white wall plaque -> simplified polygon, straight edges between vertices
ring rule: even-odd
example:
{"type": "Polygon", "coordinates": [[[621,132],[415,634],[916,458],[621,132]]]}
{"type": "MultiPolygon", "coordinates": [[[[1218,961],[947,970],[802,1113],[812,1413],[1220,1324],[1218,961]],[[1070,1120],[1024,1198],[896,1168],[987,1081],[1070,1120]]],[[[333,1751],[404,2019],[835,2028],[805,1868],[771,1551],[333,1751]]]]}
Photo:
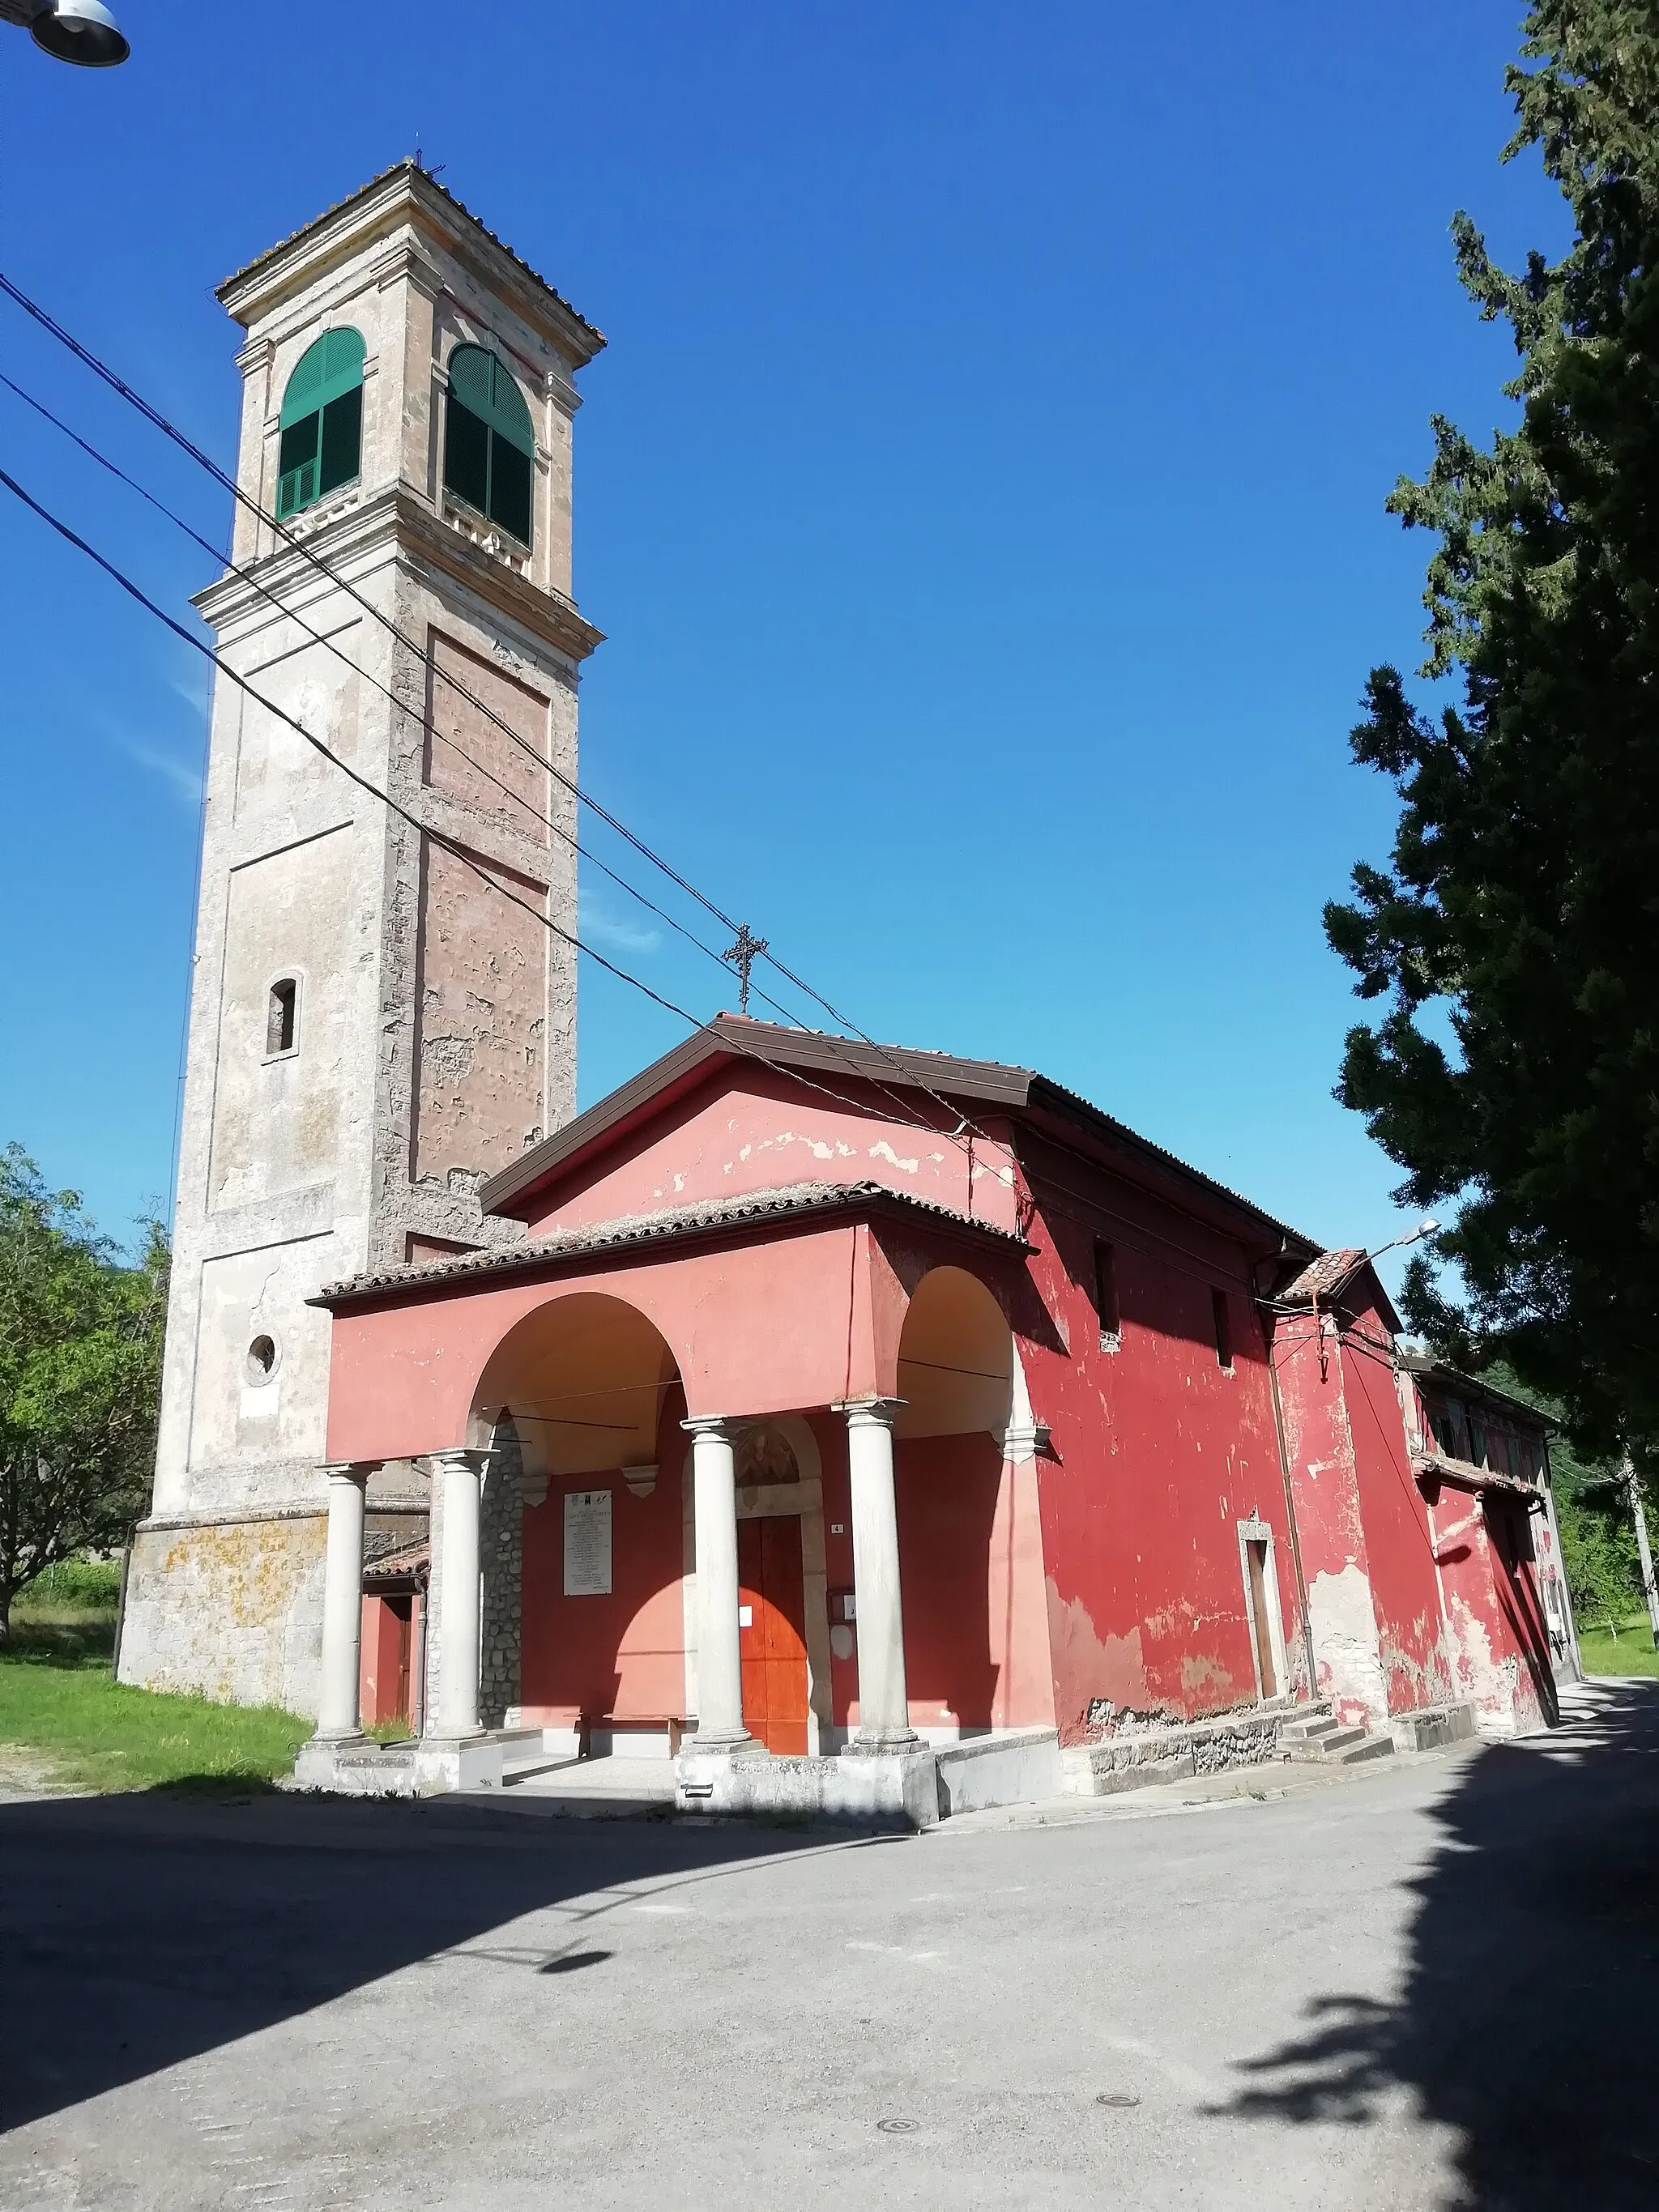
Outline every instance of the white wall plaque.
{"type": "Polygon", "coordinates": [[[567,1595],[611,1595],[612,1591],[612,1493],[608,1488],[567,1493],[564,1498],[564,1591],[567,1595]]]}

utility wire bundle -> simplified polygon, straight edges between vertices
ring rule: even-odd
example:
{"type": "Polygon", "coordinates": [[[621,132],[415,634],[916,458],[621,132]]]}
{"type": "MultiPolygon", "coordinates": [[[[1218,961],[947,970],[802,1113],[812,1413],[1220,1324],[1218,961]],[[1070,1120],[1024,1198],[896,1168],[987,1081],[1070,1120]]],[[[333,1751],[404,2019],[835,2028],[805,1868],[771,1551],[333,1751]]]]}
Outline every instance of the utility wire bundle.
{"type": "MultiPolygon", "coordinates": [[[[0,374],[4,387],[227,569],[283,612],[303,632],[416,722],[428,739],[447,746],[608,879],[726,972],[738,960],[745,1005],[750,989],[783,1021],[831,1047],[848,1045],[848,1073],[875,1085],[908,1123],[946,1138],[968,1153],[972,1171],[971,1138],[985,1133],[866,1034],[730,915],[514,727],[339,573],[308,542],[269,513],[179,428],[1,271],[0,291],[204,471],[235,501],[365,611],[435,681],[422,687],[428,707],[421,715],[269,588],[257,573],[238,566],[157,496],[9,375],[0,374]],[[634,851],[734,936],[731,953],[723,954],[595,854],[580,838],[512,791],[436,721],[432,702],[439,683],[498,730],[634,851]],[[796,1012],[750,981],[750,966],[761,959],[858,1042],[811,1030],[796,1012]],[[897,1074],[908,1096],[901,1096],[868,1073],[869,1051],[897,1074]],[[918,1118],[915,1097],[918,1088],[942,1111],[944,1125],[918,1118]]],[[[233,667],[201,635],[172,616],[119,567],[0,467],[0,485],[148,612],[371,798],[460,861],[495,893],[525,911],[552,935],[696,1030],[705,1021],[512,890],[455,840],[419,819],[233,667]]],[[[789,1068],[789,1078],[856,1111],[860,1101],[789,1068]]],[[[732,1044],[775,1072],[783,1073],[757,1042],[728,1031],[732,1044]]]]}

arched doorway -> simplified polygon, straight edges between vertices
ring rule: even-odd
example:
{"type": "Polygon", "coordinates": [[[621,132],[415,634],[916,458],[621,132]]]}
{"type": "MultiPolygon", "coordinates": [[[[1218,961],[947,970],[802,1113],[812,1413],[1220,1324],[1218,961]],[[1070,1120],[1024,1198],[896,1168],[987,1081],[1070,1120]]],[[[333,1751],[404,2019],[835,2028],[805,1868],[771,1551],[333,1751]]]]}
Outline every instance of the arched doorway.
{"type": "MultiPolygon", "coordinates": [[[[744,1725],[777,1755],[818,1754],[832,1748],[835,1711],[828,1612],[823,1462],[812,1423],[802,1414],[775,1414],[740,1426],[733,1438],[739,1593],[739,1653],[744,1725]]],[[[693,1457],[688,1449],[684,1461],[684,1630],[689,1695],[696,1705],[697,1644],[693,1457]]]]}
{"type": "Polygon", "coordinates": [[[550,1299],[520,1322],[491,1356],[475,1395],[474,1426],[486,1441],[509,1425],[519,1450],[498,1464],[495,1480],[516,1472],[516,1530],[505,1510],[485,1521],[492,1534],[483,1547],[486,1675],[513,1633],[507,1605],[490,1605],[491,1582],[517,1589],[517,1695],[507,1714],[525,1724],[571,1732],[572,1741],[635,1751],[668,1751],[688,1713],[680,1589],[682,1568],[678,1485],[659,1480],[663,1462],[676,1465],[684,1399],[675,1354],[647,1315],[625,1300],[586,1291],[550,1299]]]}
{"type": "Polygon", "coordinates": [[[792,1439],[776,1422],[758,1422],[738,1438],[734,1456],[738,1507],[739,1644],[744,1720],[751,1735],[777,1755],[805,1755],[809,1747],[809,1676],[799,1462],[792,1439]],[[777,1510],[760,1511],[763,1501],[777,1510]]]}

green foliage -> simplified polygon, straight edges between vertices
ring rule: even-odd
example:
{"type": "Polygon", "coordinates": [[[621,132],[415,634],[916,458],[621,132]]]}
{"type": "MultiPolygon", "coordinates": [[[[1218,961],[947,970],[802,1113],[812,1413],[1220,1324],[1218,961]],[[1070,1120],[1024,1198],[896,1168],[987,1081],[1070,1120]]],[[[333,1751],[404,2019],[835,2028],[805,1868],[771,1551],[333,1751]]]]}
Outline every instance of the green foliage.
{"type": "Polygon", "coordinates": [[[1453,223],[1460,276],[1485,318],[1510,323],[1520,357],[1520,423],[1482,449],[1440,417],[1428,476],[1395,488],[1390,510],[1440,539],[1427,573],[1429,676],[1462,672],[1462,702],[1432,721],[1408,702],[1397,671],[1372,672],[1354,757],[1395,780],[1403,805],[1389,868],[1356,868],[1354,903],[1327,908],[1329,941],[1357,973],[1359,997],[1389,1000],[1379,1020],[1349,1032],[1338,1093],[1407,1173],[1402,1201],[1458,1210],[1431,1249],[1461,1270],[1463,1303],[1454,1302],[1425,1257],[1409,1268],[1402,1305],[1410,1324],[1460,1364],[1481,1365],[1496,1353],[1559,1403],[1590,1449],[1659,1451],[1659,1360],[1654,1358],[1659,1224],[1659,13],[1628,0],[1533,0],[1520,66],[1508,72],[1520,125],[1504,155],[1534,147],[1571,208],[1577,234],[1559,263],[1533,253],[1520,276],[1498,269],[1467,215],[1453,223]]]}
{"type": "Polygon", "coordinates": [[[217,1705],[201,1698],[152,1693],[112,1682],[105,1658],[60,1651],[25,1654],[21,1635],[0,1661],[0,1743],[44,1754],[59,1786],[100,1790],[208,1784],[261,1785],[290,1770],[297,1747],[311,1732],[310,1723],[279,1710],[217,1705]]]}
{"type": "Polygon", "coordinates": [[[149,1223],[143,1256],[132,1266],[86,1219],[76,1194],[47,1192],[33,1162],[14,1144],[0,1154],[0,1640],[5,1638],[15,1595],[45,1572],[84,1552],[113,1548],[143,1508],[153,1452],[167,1294],[167,1248],[159,1224],[149,1223]]]}
{"type": "Polygon", "coordinates": [[[1626,1513],[1622,1516],[1610,1502],[1606,1507],[1587,1498],[1557,1497],[1564,1565],[1577,1620],[1582,1628],[1600,1626],[1616,1638],[1620,1623],[1644,1604],[1636,1538],[1626,1513]]]}
{"type": "Polygon", "coordinates": [[[28,1586],[28,1599],[32,1606],[47,1605],[74,1610],[114,1610],[119,1595],[120,1567],[116,1561],[72,1559],[62,1560],[46,1570],[28,1586]]]}

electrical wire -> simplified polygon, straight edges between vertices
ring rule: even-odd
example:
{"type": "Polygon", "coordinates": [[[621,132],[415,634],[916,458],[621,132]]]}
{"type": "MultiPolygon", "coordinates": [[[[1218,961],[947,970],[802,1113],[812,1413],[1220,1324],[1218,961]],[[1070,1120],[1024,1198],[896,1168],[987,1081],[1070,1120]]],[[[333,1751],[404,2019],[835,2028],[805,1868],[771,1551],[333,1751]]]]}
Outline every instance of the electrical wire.
{"type": "MultiPolygon", "coordinates": [[[[393,689],[352,659],[335,637],[320,631],[248,569],[231,560],[190,523],[35,397],[1,371],[0,384],[162,516],[191,541],[295,623],[305,635],[332,653],[348,669],[380,693],[402,714],[412,712],[393,689]]],[[[574,852],[730,975],[729,964],[708,944],[611,868],[544,811],[513,790],[449,733],[438,729],[429,714],[418,720],[423,735],[448,746],[543,829],[550,828],[574,852]]],[[[756,994],[793,1026],[806,1028],[799,1017],[763,991],[756,994]]],[[[556,773],[550,762],[532,752],[536,763],[550,773],[556,773]]]]}
{"type": "MultiPolygon", "coordinates": [[[[270,700],[203,639],[169,614],[120,568],[40,502],[1,467],[0,485],[104,573],[165,628],[206,659],[265,710],[289,726],[368,796],[380,801],[412,829],[454,856],[477,878],[555,936],[699,1032],[708,1026],[703,1020],[601,953],[507,889],[459,842],[424,823],[346,762],[296,719],[270,700]]],[[[725,1041],[776,1073],[857,1112],[859,1103],[790,1067],[781,1066],[744,1038],[726,1033],[725,1041]]]]}
{"type": "MultiPolygon", "coordinates": [[[[233,477],[96,355],[0,270],[0,290],[206,471],[240,504],[367,611],[431,672],[522,749],[531,750],[520,733],[405,633],[373,602],[335,571],[301,538],[266,511],[233,477]]],[[[988,1133],[915,1074],[767,948],[763,955],[770,965],[868,1048],[886,1060],[907,1086],[920,1089],[958,1123],[952,1142],[966,1129],[988,1142],[988,1133]]],[[[543,763],[580,804],[586,805],[617,835],[736,936],[741,926],[608,810],[550,762],[543,763]]]]}

